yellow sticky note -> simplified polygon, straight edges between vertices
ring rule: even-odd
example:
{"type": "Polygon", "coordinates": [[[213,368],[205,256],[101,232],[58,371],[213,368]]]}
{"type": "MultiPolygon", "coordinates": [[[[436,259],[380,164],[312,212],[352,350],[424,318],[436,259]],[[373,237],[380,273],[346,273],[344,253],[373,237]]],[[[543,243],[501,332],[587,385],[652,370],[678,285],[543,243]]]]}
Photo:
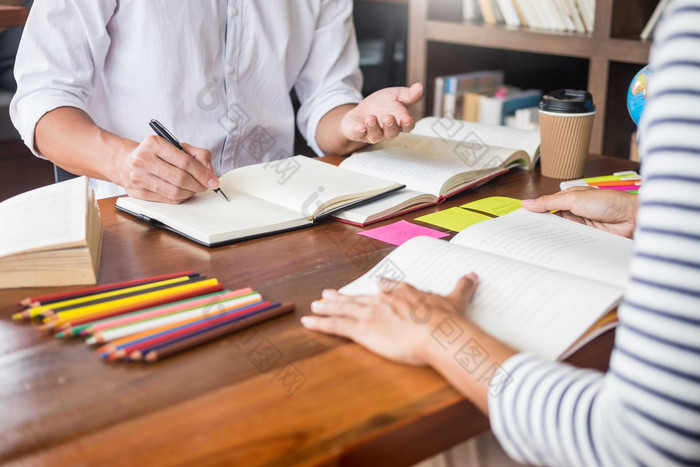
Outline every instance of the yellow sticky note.
{"type": "Polygon", "coordinates": [[[466,210],[459,207],[454,207],[448,209],[422,216],[415,220],[458,232],[470,226],[486,220],[492,219],[489,216],[482,214],[466,210]]]}
{"type": "Polygon", "coordinates": [[[501,216],[521,208],[522,206],[520,200],[507,197],[495,196],[482,199],[465,204],[461,206],[463,208],[476,210],[497,216],[501,216]]]}

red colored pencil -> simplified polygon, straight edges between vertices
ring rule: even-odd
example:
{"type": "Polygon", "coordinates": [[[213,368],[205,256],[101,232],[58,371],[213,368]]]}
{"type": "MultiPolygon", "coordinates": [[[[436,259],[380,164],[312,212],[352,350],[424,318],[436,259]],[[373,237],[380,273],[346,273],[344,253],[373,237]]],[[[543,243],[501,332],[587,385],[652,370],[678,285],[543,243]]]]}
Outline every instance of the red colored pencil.
{"type": "Polygon", "coordinates": [[[223,285],[221,283],[183,292],[179,292],[168,296],[150,300],[146,302],[138,303],[122,307],[117,310],[101,313],[97,315],[92,315],[82,318],[77,318],[67,321],[63,321],[58,324],[54,321],[50,321],[39,327],[40,330],[61,331],[70,327],[84,324],[90,322],[147,308],[157,306],[206,294],[223,290],[223,285]]]}
{"type": "Polygon", "coordinates": [[[57,301],[80,297],[100,292],[115,290],[132,286],[165,280],[172,278],[194,274],[193,270],[181,272],[126,281],[101,285],[82,289],[27,298],[23,299],[18,302],[18,306],[26,306],[33,307],[57,301]]]}
{"type": "Polygon", "coordinates": [[[281,315],[294,311],[295,307],[294,303],[288,303],[273,308],[255,313],[250,316],[205,331],[178,341],[166,344],[154,350],[149,351],[143,356],[141,351],[134,352],[131,356],[132,360],[140,360],[152,363],[167,357],[191,348],[211,341],[237,331],[271,319],[281,315]]]}
{"type": "Polygon", "coordinates": [[[164,326],[172,329],[166,329],[161,332],[156,332],[150,337],[139,339],[124,344],[107,358],[110,360],[115,360],[129,355],[136,350],[141,350],[149,348],[161,343],[167,342],[173,339],[184,336],[196,331],[204,329],[229,321],[239,318],[263,309],[271,307],[272,302],[266,301],[260,304],[246,307],[240,310],[217,317],[212,317],[203,318],[191,323],[175,327],[170,326],[164,326]]]}

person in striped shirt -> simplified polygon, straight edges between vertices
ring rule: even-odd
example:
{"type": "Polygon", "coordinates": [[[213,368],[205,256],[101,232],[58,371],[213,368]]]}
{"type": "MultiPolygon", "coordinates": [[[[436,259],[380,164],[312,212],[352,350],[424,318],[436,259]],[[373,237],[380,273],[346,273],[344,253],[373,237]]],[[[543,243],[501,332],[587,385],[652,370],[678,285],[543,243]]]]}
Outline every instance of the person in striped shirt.
{"type": "MultiPolygon", "coordinates": [[[[431,365],[490,417],[492,430],[506,452],[516,461],[542,465],[700,465],[700,0],[671,0],[656,34],[652,51],[648,102],[639,128],[644,186],[638,197],[605,190],[571,190],[522,202],[526,209],[536,211],[561,210],[565,217],[634,238],[635,254],[630,266],[630,279],[619,312],[619,323],[608,373],[579,369],[563,363],[547,361],[526,352],[517,353],[467,321],[462,323],[470,338],[476,339],[511,378],[512,383],[493,389],[499,382],[479,381],[459,368],[455,359],[433,347],[427,327],[411,322],[408,311],[420,292],[403,283],[371,299],[344,297],[334,291],[324,291],[324,301],[311,304],[314,315],[302,318],[303,325],[311,329],[345,336],[391,359],[410,364],[431,365]]],[[[462,278],[449,296],[429,295],[433,309],[447,309],[455,315],[465,309],[479,282],[475,273],[462,278]]],[[[435,313],[436,322],[444,318],[435,313]]]]}

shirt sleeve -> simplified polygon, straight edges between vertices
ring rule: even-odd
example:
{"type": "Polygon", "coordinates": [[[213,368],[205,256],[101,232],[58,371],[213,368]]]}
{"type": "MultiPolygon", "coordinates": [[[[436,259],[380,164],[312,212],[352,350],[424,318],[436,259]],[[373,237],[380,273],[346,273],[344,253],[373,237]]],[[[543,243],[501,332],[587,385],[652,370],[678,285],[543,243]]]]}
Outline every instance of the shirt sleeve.
{"type": "Polygon", "coordinates": [[[673,0],[657,30],[652,52],[648,102],[640,125],[643,185],[640,192],[634,255],[630,268],[630,279],[619,313],[620,320],[609,370],[606,374],[549,361],[524,353],[512,357],[502,365],[509,384],[494,384],[489,396],[490,419],[493,432],[510,455],[521,462],[542,465],[700,465],[700,194],[700,102],[700,0],[673,0]]]}
{"type": "Polygon", "coordinates": [[[324,155],[316,140],[316,131],[321,118],[332,109],[341,105],[359,103],[363,98],[360,91],[362,84],[362,76],[359,66],[359,56],[352,14],[352,0],[323,0],[311,49],[306,62],[295,84],[295,89],[302,104],[297,115],[297,123],[300,131],[312,149],[319,155],[324,155]]]}
{"type": "Polygon", "coordinates": [[[86,111],[86,103],[90,97],[93,80],[97,78],[102,71],[110,44],[110,38],[107,32],[106,25],[117,7],[117,0],[50,0],[36,2],[30,12],[18,50],[15,66],[15,76],[17,83],[17,91],[10,105],[10,117],[25,143],[34,154],[40,156],[35,146],[34,133],[36,124],[44,114],[59,107],[70,106],[86,111]]]}

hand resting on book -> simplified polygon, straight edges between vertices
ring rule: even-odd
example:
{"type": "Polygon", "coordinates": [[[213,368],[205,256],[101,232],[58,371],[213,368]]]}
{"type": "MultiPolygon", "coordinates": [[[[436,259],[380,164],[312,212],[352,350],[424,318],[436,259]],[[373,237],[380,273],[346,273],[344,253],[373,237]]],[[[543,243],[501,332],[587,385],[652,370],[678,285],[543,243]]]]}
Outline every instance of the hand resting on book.
{"type": "Polygon", "coordinates": [[[517,352],[488,334],[473,323],[463,317],[478,287],[479,279],[475,273],[469,273],[458,281],[451,293],[445,296],[424,292],[406,283],[393,281],[385,278],[378,279],[381,291],[377,296],[346,296],[335,290],[323,290],[322,299],[311,304],[313,315],[301,317],[301,322],[308,329],[349,338],[378,354],[400,363],[422,366],[432,366],[465,395],[476,403],[484,412],[488,413],[487,400],[488,380],[478,381],[466,372],[459,370],[459,364],[434,336],[434,332],[446,326],[461,330],[458,337],[466,343],[477,342],[479,347],[487,349],[488,365],[499,365],[517,352]]]}
{"type": "Polygon", "coordinates": [[[613,190],[601,190],[590,187],[572,187],[554,194],[542,196],[532,200],[522,200],[522,207],[530,211],[537,212],[557,211],[556,214],[568,219],[625,237],[632,238],[636,224],[637,200],[637,195],[613,190]]]}

